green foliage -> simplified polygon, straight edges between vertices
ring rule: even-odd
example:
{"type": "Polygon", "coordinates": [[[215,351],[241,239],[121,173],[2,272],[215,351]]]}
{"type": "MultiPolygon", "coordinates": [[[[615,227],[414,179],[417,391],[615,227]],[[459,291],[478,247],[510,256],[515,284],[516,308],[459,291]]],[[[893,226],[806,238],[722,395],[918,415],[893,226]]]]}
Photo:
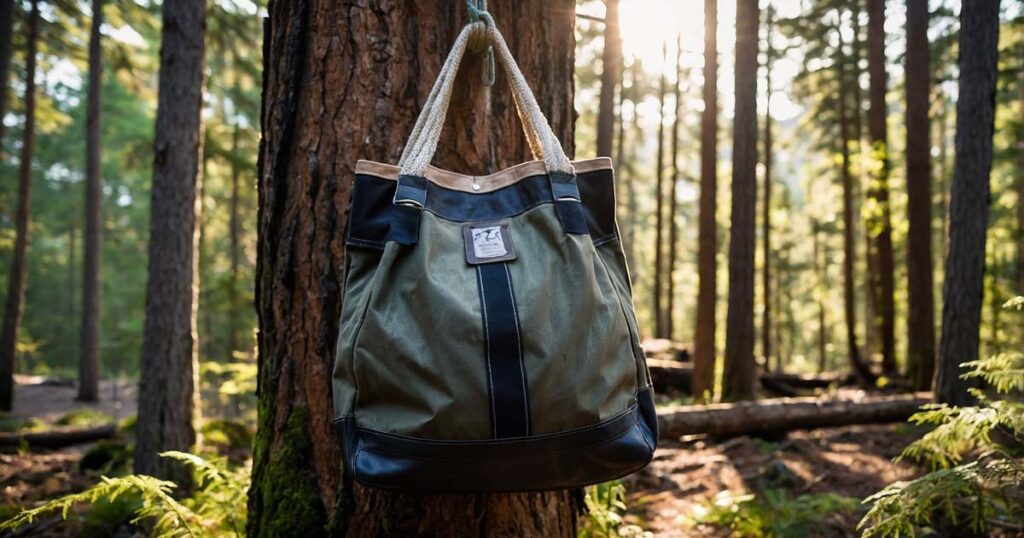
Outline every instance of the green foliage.
{"type": "Polygon", "coordinates": [[[91,426],[110,423],[114,420],[108,415],[89,408],[79,408],[68,412],[57,419],[54,424],[58,426],[76,426],[80,427],[91,426]]]}
{"type": "MultiPolygon", "coordinates": [[[[1010,524],[1018,526],[1024,523],[1024,491],[1021,487],[1024,482],[1024,405],[1019,395],[1024,385],[1024,354],[1011,352],[963,364],[972,370],[963,376],[981,378],[988,382],[998,397],[990,397],[980,390],[973,391],[979,405],[968,407],[929,405],[911,418],[911,422],[934,427],[922,437],[908,446],[897,459],[909,459],[928,465],[933,471],[915,480],[892,484],[864,501],[872,506],[859,525],[867,536],[911,536],[935,523],[969,527],[973,532],[982,533],[994,525],[1010,524]]],[[[1021,310],[1024,299],[1018,298],[1007,303],[1005,307],[1021,310]]]]}
{"type": "Polygon", "coordinates": [[[736,495],[727,490],[719,493],[714,500],[710,500],[696,509],[695,522],[728,529],[731,536],[752,537],[802,537],[827,531],[827,519],[830,515],[855,513],[859,504],[856,499],[830,493],[814,494],[805,494],[793,497],[783,489],[768,489],[758,494],[736,495]]]}
{"type": "Polygon", "coordinates": [[[639,526],[624,524],[623,517],[627,509],[626,502],[626,491],[622,480],[616,480],[587,487],[584,502],[588,511],[579,528],[578,536],[582,538],[603,538],[617,536],[641,536],[645,534],[639,526]]]}
{"type": "Polygon", "coordinates": [[[195,455],[181,452],[166,452],[161,455],[184,463],[193,469],[196,475],[196,487],[191,496],[179,501],[171,495],[177,486],[173,483],[144,475],[130,475],[112,478],[104,476],[99,483],[81,492],[54,499],[38,507],[22,511],[0,524],[0,532],[13,531],[49,514],[57,514],[66,521],[75,505],[92,505],[85,519],[86,528],[95,531],[113,522],[123,522],[127,511],[132,514],[129,524],[151,524],[153,537],[243,536],[245,524],[249,469],[244,467],[232,470],[222,458],[205,459],[195,455]]]}

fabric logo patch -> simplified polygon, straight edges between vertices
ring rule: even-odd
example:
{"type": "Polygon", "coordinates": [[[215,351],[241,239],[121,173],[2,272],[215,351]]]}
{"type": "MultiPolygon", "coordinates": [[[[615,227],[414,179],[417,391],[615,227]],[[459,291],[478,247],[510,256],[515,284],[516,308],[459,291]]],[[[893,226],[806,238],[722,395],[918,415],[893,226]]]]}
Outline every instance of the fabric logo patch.
{"type": "Polygon", "coordinates": [[[466,261],[471,264],[477,264],[490,263],[513,260],[516,256],[512,244],[507,222],[490,222],[488,223],[472,223],[463,225],[463,233],[465,244],[466,261]]]}

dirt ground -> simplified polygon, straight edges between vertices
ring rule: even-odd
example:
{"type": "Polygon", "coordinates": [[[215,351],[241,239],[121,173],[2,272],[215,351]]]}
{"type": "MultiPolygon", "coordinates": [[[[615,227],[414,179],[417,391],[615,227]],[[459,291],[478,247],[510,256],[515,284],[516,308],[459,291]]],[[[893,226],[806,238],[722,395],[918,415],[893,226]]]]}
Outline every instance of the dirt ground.
{"type": "MultiPolygon", "coordinates": [[[[911,478],[919,471],[909,464],[894,464],[891,460],[915,435],[906,425],[869,425],[790,433],[771,440],[741,437],[728,440],[694,439],[684,442],[662,443],[650,467],[626,479],[629,512],[627,520],[660,537],[729,536],[727,531],[695,524],[693,517],[703,504],[725,490],[737,495],[769,488],[784,490],[794,497],[801,494],[830,492],[861,499],[877,491],[892,481],[911,478]]],[[[0,505],[26,505],[81,489],[98,480],[97,475],[81,472],[77,464],[90,445],[83,445],[58,451],[24,454],[0,453],[0,505]]],[[[75,387],[49,384],[29,383],[16,386],[16,414],[21,417],[41,417],[52,420],[83,404],[74,401],[75,387]]],[[[104,383],[104,402],[93,409],[123,419],[134,412],[134,386],[122,382],[116,389],[118,397],[114,399],[114,384],[104,383]]],[[[826,531],[822,536],[854,536],[859,513],[845,515],[824,513],[826,531]]]]}

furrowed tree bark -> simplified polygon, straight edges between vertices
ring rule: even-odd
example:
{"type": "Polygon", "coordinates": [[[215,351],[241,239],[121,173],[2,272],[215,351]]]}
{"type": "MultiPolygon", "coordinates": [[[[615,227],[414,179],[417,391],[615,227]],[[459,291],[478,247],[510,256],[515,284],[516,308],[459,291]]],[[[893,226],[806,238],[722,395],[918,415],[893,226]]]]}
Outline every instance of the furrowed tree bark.
{"type": "Polygon", "coordinates": [[[677,34],[676,44],[673,119],[671,138],[671,163],[672,177],[669,188],[669,199],[668,220],[669,230],[666,281],[665,329],[667,339],[672,339],[674,335],[675,290],[674,279],[678,245],[678,227],[677,216],[678,207],[677,197],[678,183],[682,180],[679,162],[679,149],[682,91],[682,69],[681,65],[682,53],[681,34],[677,34]]]}
{"type": "Polygon", "coordinates": [[[892,235],[889,183],[890,166],[888,152],[886,94],[887,86],[884,21],[885,17],[885,0],[867,0],[868,14],[868,41],[869,95],[870,105],[868,119],[868,128],[872,146],[871,170],[868,196],[871,202],[869,209],[869,223],[870,245],[874,258],[872,278],[877,321],[873,321],[880,330],[882,353],[882,369],[888,376],[896,373],[894,330],[895,325],[892,235]]]}
{"type": "Polygon", "coordinates": [[[661,439],[674,440],[684,435],[705,434],[720,437],[773,433],[783,431],[800,430],[860,424],[903,422],[925,405],[933,400],[930,392],[888,396],[870,396],[858,399],[824,399],[813,397],[770,399],[760,401],[671,407],[659,410],[659,431],[661,439]]]}
{"type": "Polygon", "coordinates": [[[26,55],[25,118],[19,173],[17,207],[15,219],[15,241],[8,282],[2,330],[0,334],[0,411],[10,411],[13,403],[13,376],[17,351],[18,335],[22,318],[27,280],[27,254],[29,238],[32,182],[32,161],[34,146],[36,95],[36,59],[39,36],[39,15],[38,0],[32,0],[29,17],[26,55]]]}
{"type": "Polygon", "coordinates": [[[989,211],[990,175],[992,161],[999,30],[999,0],[974,0],[964,3],[960,13],[959,62],[960,77],[956,119],[956,151],[950,208],[949,254],[946,260],[943,294],[942,326],[936,382],[936,397],[941,402],[956,405],[968,405],[974,401],[968,390],[975,383],[961,378],[961,363],[977,359],[985,261],[986,235],[989,211]]]}
{"type": "MultiPolygon", "coordinates": [[[[13,34],[14,10],[15,4],[14,0],[0,0],[0,119],[6,116],[6,108],[10,82],[10,68],[13,50],[12,41],[13,34]]],[[[0,142],[2,142],[5,131],[5,124],[0,120],[0,142]]]]}
{"type": "Polygon", "coordinates": [[[604,156],[611,157],[613,153],[613,143],[616,119],[615,110],[615,93],[621,79],[622,65],[621,39],[619,25],[619,0],[605,0],[606,9],[604,35],[604,46],[602,56],[602,66],[597,133],[597,156],[604,156]]]}
{"type": "MultiPolygon", "coordinates": [[[[764,129],[763,152],[764,176],[764,194],[762,206],[762,287],[763,307],[761,325],[761,349],[765,369],[771,370],[772,344],[772,323],[771,308],[772,304],[771,267],[771,219],[772,145],[771,110],[772,84],[771,79],[772,57],[773,50],[771,41],[772,37],[774,12],[770,4],[766,10],[765,69],[766,93],[766,105],[764,129]]],[[[777,366],[781,369],[781,363],[777,366]]]]}
{"type": "Polygon", "coordinates": [[[909,232],[907,242],[908,309],[907,356],[908,376],[915,390],[930,390],[934,376],[935,352],[933,279],[932,272],[932,206],[929,121],[930,99],[930,53],[927,33],[929,21],[928,0],[907,0],[906,102],[907,130],[907,145],[906,149],[909,232]]]}
{"type": "MultiPolygon", "coordinates": [[[[655,327],[655,338],[669,338],[666,332],[666,323],[663,299],[665,262],[664,257],[664,172],[663,166],[664,160],[664,133],[666,85],[666,77],[663,68],[659,78],[658,104],[659,108],[657,135],[657,147],[655,169],[656,183],[655,190],[656,210],[655,227],[655,261],[653,291],[653,308],[655,327]]],[[[662,65],[667,64],[667,45],[663,42],[662,53],[662,65]]]]}
{"type": "Polygon", "coordinates": [[[199,214],[201,202],[197,194],[201,189],[201,112],[204,83],[203,69],[205,21],[205,2],[201,0],[177,0],[164,3],[153,170],[148,276],[139,391],[139,403],[134,462],[135,472],[173,480],[187,488],[191,483],[191,470],[158,455],[165,450],[187,451],[197,442],[195,425],[198,421],[198,360],[196,314],[198,300],[199,214]]]}
{"type": "Polygon", "coordinates": [[[100,118],[102,86],[102,60],[101,33],[103,0],[93,0],[93,10],[89,46],[89,81],[87,101],[86,144],[85,223],[83,266],[83,286],[79,357],[78,399],[84,401],[97,401],[99,394],[100,360],[99,352],[100,306],[100,261],[102,233],[101,199],[102,195],[101,160],[101,129],[100,118]]]}
{"type": "MultiPolygon", "coordinates": [[[[417,115],[458,32],[467,21],[464,3],[439,0],[416,2],[366,2],[330,0],[272,0],[264,40],[264,82],[259,181],[259,228],[256,293],[259,322],[258,422],[249,502],[248,536],[505,536],[575,536],[575,509],[572,492],[489,495],[420,495],[371,489],[342,480],[341,457],[333,425],[331,374],[344,279],[345,233],[355,162],[361,158],[396,163],[417,115]]],[[[491,0],[489,7],[556,133],[572,155],[573,104],[574,1],[491,0]]],[[[489,97],[480,82],[480,56],[467,54],[435,162],[444,168],[478,174],[532,159],[505,79],[499,75],[489,97]]]]}
{"type": "Polygon", "coordinates": [[[715,344],[716,323],[715,314],[715,305],[717,301],[717,225],[716,217],[717,181],[717,123],[718,117],[717,84],[718,55],[717,49],[717,0],[704,0],[704,41],[703,96],[704,107],[701,120],[701,170],[698,227],[698,291],[694,348],[694,369],[692,393],[697,401],[714,399],[714,381],[716,357],[715,344]]]}
{"type": "Polygon", "coordinates": [[[756,176],[757,152],[757,120],[756,101],[758,57],[758,35],[759,17],[757,0],[738,0],[736,12],[736,33],[735,102],[732,172],[732,209],[729,252],[729,291],[723,387],[723,399],[732,400],[752,399],[756,397],[757,382],[754,355],[754,322],[753,318],[755,231],[757,187],[756,176]]]}

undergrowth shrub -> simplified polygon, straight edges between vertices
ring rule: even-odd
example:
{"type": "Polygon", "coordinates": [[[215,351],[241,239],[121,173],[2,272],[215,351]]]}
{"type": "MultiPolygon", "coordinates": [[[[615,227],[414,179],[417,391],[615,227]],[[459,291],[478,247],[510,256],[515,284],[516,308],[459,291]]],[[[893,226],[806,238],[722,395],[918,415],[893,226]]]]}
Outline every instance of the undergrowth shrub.
{"type": "Polygon", "coordinates": [[[695,510],[694,520],[698,523],[727,529],[730,536],[757,538],[815,536],[828,535],[831,522],[828,518],[856,513],[859,503],[857,499],[831,493],[807,493],[795,497],[783,489],[771,488],[756,494],[736,495],[728,490],[720,492],[713,500],[709,500],[695,510]]]}
{"type": "Polygon", "coordinates": [[[246,518],[246,493],[248,489],[249,471],[247,467],[231,468],[223,458],[205,459],[195,455],[181,452],[164,452],[162,456],[180,461],[192,468],[196,476],[195,489],[190,496],[179,501],[171,495],[177,486],[173,483],[144,475],[130,475],[112,478],[104,476],[99,483],[81,492],[60,497],[35,508],[24,510],[0,524],[0,533],[16,530],[46,516],[55,514],[66,520],[76,505],[90,505],[91,509],[85,515],[84,528],[96,530],[124,521],[126,514],[132,514],[127,523],[150,526],[154,537],[243,536],[246,518]]]}
{"type": "MultiPolygon", "coordinates": [[[[980,535],[997,527],[1011,534],[1024,532],[1024,405],[1021,396],[1024,391],[1024,350],[1017,350],[962,364],[970,370],[963,377],[982,379],[995,394],[991,396],[980,390],[971,390],[978,402],[975,406],[961,407],[936,404],[926,406],[911,418],[911,422],[932,427],[923,437],[907,446],[897,460],[911,460],[927,466],[932,471],[916,480],[893,483],[864,501],[872,506],[859,524],[865,535],[886,537],[909,536],[941,526],[965,529],[980,535]]],[[[1024,309],[1024,297],[1018,297],[1003,306],[1020,314],[1024,309]]]]}
{"type": "Polygon", "coordinates": [[[625,536],[638,537],[651,535],[646,533],[638,526],[625,523],[624,516],[627,510],[626,499],[626,490],[622,480],[616,480],[587,487],[584,502],[588,513],[580,521],[578,536],[582,538],[605,538],[625,536]]]}

